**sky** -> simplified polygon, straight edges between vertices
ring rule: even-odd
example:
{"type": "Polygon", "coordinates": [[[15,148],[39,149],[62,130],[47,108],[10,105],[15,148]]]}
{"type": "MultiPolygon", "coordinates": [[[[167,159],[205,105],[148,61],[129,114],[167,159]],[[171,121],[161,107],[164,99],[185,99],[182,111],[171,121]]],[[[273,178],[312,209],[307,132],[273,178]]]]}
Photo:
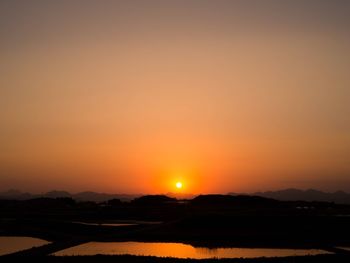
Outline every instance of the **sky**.
{"type": "Polygon", "coordinates": [[[203,193],[249,192],[290,188],[314,188],[327,191],[350,190],[350,2],[338,0],[283,1],[271,0],[227,1],[223,0],[133,1],[78,1],[33,1],[0,0],[0,191],[11,189],[38,192],[60,189],[76,192],[87,190],[120,193],[166,193],[170,192],[203,193]],[[176,189],[175,184],[180,181],[183,185],[183,189],[176,189]]]}

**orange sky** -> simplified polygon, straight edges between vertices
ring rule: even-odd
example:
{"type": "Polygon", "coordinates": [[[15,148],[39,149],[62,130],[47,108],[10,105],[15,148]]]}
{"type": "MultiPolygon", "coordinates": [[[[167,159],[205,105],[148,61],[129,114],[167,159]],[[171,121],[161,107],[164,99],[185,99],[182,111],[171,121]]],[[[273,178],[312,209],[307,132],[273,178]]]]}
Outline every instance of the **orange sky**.
{"type": "Polygon", "coordinates": [[[45,191],[55,189],[134,193],[164,193],[177,191],[174,184],[181,180],[184,185],[182,192],[199,193],[256,191],[292,187],[332,190],[349,190],[350,174],[350,79],[349,75],[350,61],[350,5],[341,1],[310,1],[303,3],[272,1],[218,1],[61,1],[54,3],[43,1],[24,2],[18,1],[0,1],[0,191],[12,188],[29,191],[45,191]]]}

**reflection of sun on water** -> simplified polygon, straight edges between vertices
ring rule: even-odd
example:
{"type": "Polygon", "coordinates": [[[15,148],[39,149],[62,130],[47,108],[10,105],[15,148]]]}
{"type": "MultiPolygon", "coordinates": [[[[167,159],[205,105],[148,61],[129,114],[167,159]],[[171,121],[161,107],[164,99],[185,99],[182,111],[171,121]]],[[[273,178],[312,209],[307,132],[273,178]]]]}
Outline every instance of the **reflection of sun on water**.
{"type": "Polygon", "coordinates": [[[73,247],[54,253],[55,256],[89,255],[104,254],[113,255],[124,255],[126,254],[140,256],[147,256],[168,257],[188,259],[225,258],[248,258],[271,257],[301,256],[308,255],[329,254],[330,252],[317,249],[276,249],[272,248],[268,249],[260,248],[238,248],[234,247],[210,249],[208,248],[196,248],[188,244],[176,243],[162,243],[152,242],[148,243],[138,242],[90,242],[73,247]]]}

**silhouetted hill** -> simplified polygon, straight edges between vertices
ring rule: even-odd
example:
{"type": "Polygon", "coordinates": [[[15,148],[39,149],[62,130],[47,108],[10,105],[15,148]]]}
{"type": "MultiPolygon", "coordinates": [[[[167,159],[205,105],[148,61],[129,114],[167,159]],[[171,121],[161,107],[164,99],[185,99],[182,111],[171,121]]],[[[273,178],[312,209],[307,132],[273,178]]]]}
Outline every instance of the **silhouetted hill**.
{"type": "MultiPolygon", "coordinates": [[[[254,195],[284,201],[311,201],[328,202],[332,202],[342,204],[350,204],[350,194],[342,191],[332,192],[334,193],[328,193],[312,189],[305,190],[293,189],[286,189],[284,190],[276,191],[258,192],[251,194],[254,195]]],[[[236,195],[238,194],[232,193],[228,193],[231,195],[236,195]]]]}
{"type": "Polygon", "coordinates": [[[58,191],[54,190],[54,191],[47,192],[44,196],[50,198],[54,198],[67,197],[71,197],[71,194],[69,192],[65,191],[58,191]]]}
{"type": "Polygon", "coordinates": [[[177,199],[173,198],[163,195],[147,195],[134,199],[132,202],[132,203],[142,205],[159,205],[177,202],[177,199]]]}
{"type": "Polygon", "coordinates": [[[56,190],[41,194],[24,193],[20,191],[16,190],[11,190],[4,192],[0,193],[0,199],[15,200],[26,200],[38,198],[71,198],[77,201],[85,201],[104,202],[113,199],[118,199],[122,201],[129,201],[142,195],[115,194],[111,194],[91,192],[87,191],[88,192],[83,192],[72,194],[66,191],[58,191],[56,190]]]}
{"type": "Polygon", "coordinates": [[[5,192],[0,193],[0,199],[18,200],[26,200],[38,197],[38,195],[34,195],[29,193],[24,193],[20,191],[12,189],[5,192]]]}
{"type": "MultiPolygon", "coordinates": [[[[200,202],[216,203],[243,202],[253,202],[254,198],[258,198],[260,197],[284,201],[307,201],[332,202],[342,204],[350,204],[350,193],[339,191],[331,193],[324,192],[312,189],[307,190],[291,189],[284,189],[286,190],[274,191],[258,192],[251,194],[246,194],[230,193],[228,195],[201,195],[193,199],[193,203],[200,202]],[[239,197],[239,199],[230,199],[230,196],[239,197]]],[[[66,191],[58,191],[56,190],[41,194],[37,194],[25,193],[14,189],[0,193],[0,199],[15,200],[26,200],[43,197],[52,198],[63,198],[61,197],[71,198],[77,201],[85,201],[104,202],[113,199],[118,199],[122,201],[130,201],[143,195],[98,193],[89,191],[72,194],[66,191]]],[[[166,196],[170,198],[175,197],[178,199],[192,199],[194,195],[183,195],[167,194],[166,196]]],[[[263,199],[259,199],[260,203],[263,202],[263,199]]]]}
{"type": "Polygon", "coordinates": [[[178,199],[179,200],[192,199],[197,196],[197,195],[186,193],[177,193],[169,192],[165,194],[166,196],[178,199]]]}
{"type": "Polygon", "coordinates": [[[189,201],[191,205],[212,206],[245,206],[268,205],[272,205],[278,203],[278,201],[258,196],[239,195],[235,196],[231,195],[217,195],[212,194],[210,195],[200,195],[189,201]]]}
{"type": "Polygon", "coordinates": [[[83,192],[75,194],[72,195],[72,198],[78,201],[89,201],[102,202],[113,199],[119,199],[123,201],[129,201],[137,197],[136,195],[117,194],[113,194],[99,193],[87,191],[88,192],[83,192]]]}

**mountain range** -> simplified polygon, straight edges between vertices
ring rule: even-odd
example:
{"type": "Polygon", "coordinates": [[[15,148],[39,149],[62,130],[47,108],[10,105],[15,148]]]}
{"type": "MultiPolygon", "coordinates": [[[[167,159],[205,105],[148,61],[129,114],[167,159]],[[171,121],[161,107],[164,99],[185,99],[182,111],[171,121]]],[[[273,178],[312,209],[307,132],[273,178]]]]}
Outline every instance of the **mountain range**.
{"type": "Polygon", "coordinates": [[[72,194],[66,191],[58,191],[56,190],[41,194],[36,194],[26,193],[16,190],[11,190],[0,193],[0,199],[24,200],[43,197],[50,198],[68,197],[78,201],[87,201],[102,202],[113,199],[119,199],[122,201],[129,201],[141,196],[143,195],[120,194],[116,194],[100,193],[88,191],[72,194]]]}
{"type": "MultiPolygon", "coordinates": [[[[264,197],[284,201],[308,201],[331,202],[342,204],[350,204],[350,194],[342,191],[332,192],[327,192],[311,189],[306,190],[294,189],[283,189],[285,190],[248,193],[235,193],[231,192],[227,195],[248,195],[264,197]]],[[[40,194],[33,194],[16,190],[11,190],[4,192],[0,192],[0,199],[23,200],[44,197],[49,198],[68,197],[78,201],[87,201],[102,202],[113,199],[119,199],[122,201],[129,201],[142,196],[142,194],[116,194],[100,193],[88,191],[73,194],[66,191],[58,191],[56,190],[40,194]]],[[[171,197],[175,197],[179,199],[191,199],[195,197],[194,195],[179,195],[168,192],[167,196],[171,197]]]]}
{"type": "MultiPolygon", "coordinates": [[[[313,189],[303,190],[291,188],[277,191],[272,191],[260,192],[250,193],[249,195],[261,196],[262,197],[274,199],[284,201],[311,201],[328,202],[332,202],[342,204],[350,204],[350,194],[343,191],[329,192],[325,192],[313,189]]],[[[228,193],[231,195],[240,195],[243,193],[228,193]]]]}

